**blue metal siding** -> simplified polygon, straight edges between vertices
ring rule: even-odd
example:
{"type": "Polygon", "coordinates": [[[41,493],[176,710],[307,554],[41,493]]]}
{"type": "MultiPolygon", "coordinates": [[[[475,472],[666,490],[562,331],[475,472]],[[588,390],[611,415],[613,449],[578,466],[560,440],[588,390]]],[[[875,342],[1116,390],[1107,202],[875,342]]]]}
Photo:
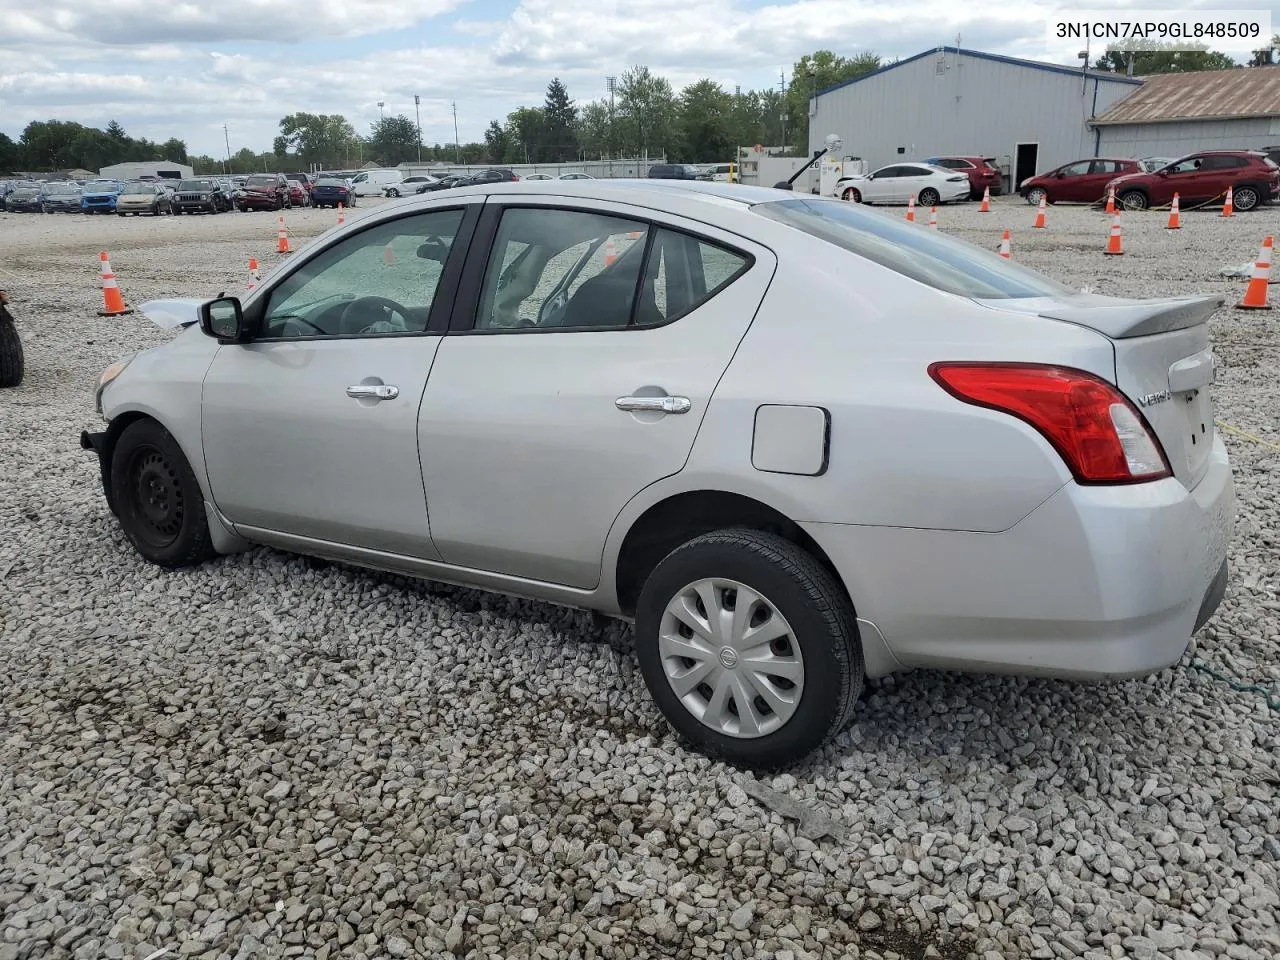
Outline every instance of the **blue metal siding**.
{"type": "Polygon", "coordinates": [[[948,48],[909,59],[839,86],[817,96],[816,115],[810,118],[810,150],[820,149],[827,134],[836,133],[844,139],[842,154],[863,157],[873,168],[898,160],[920,160],[935,155],[954,154],[1008,157],[1012,164],[1018,143],[1039,143],[1037,173],[1076,159],[1094,155],[1096,137],[1086,121],[1137,89],[1135,80],[1091,74],[1086,78],[1077,70],[948,48]]]}

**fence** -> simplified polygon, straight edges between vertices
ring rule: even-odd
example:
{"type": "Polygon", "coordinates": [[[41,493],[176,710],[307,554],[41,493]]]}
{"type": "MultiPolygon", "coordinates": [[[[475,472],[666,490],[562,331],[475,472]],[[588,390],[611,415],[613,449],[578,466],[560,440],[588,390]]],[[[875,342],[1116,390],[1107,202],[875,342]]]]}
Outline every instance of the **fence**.
{"type": "Polygon", "coordinates": [[[438,176],[459,175],[471,175],[495,167],[510,169],[523,179],[531,174],[543,174],[554,177],[570,172],[581,172],[598,179],[646,177],[651,165],[667,162],[664,155],[655,157],[554,163],[453,165],[445,163],[403,163],[397,168],[406,176],[429,174],[438,176]]]}

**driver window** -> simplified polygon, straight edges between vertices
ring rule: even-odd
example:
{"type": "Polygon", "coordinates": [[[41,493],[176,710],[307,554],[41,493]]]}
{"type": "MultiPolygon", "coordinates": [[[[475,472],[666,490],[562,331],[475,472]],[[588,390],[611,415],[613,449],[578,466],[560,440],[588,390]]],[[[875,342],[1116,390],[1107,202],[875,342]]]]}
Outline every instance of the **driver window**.
{"type": "Polygon", "coordinates": [[[1062,168],[1060,173],[1065,176],[1079,176],[1088,174],[1091,165],[1091,161],[1086,160],[1070,164],[1062,168]]]}
{"type": "Polygon", "coordinates": [[[1179,174],[1196,172],[1201,166],[1201,158],[1193,156],[1169,167],[1169,173],[1174,174],[1179,174]]]}
{"type": "Polygon", "coordinates": [[[503,213],[489,258],[475,324],[477,330],[583,327],[625,328],[630,321],[646,243],[647,226],[643,223],[590,212],[539,208],[510,208],[503,213]]]}
{"type": "Polygon", "coordinates": [[[371,336],[425,332],[435,293],[452,243],[464,215],[460,209],[429,212],[382,223],[336,244],[298,269],[270,293],[260,337],[292,339],[326,336],[371,336]]]}

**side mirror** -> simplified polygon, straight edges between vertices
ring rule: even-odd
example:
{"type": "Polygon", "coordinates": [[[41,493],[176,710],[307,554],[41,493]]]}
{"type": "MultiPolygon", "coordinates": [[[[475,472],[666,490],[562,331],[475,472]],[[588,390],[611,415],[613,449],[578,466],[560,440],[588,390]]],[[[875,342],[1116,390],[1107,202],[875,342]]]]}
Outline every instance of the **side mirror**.
{"type": "Polygon", "coordinates": [[[1167,177],[1169,174],[1168,170],[1164,169],[1156,171],[1157,175],[1163,177],[1167,177]]]}
{"type": "Polygon", "coordinates": [[[1057,179],[1062,179],[1066,177],[1066,173],[1060,171],[1055,174],[1057,179]]]}
{"type": "Polygon", "coordinates": [[[206,302],[199,307],[200,327],[207,336],[216,338],[220,343],[242,342],[245,330],[242,308],[237,297],[225,297],[206,302]]]}

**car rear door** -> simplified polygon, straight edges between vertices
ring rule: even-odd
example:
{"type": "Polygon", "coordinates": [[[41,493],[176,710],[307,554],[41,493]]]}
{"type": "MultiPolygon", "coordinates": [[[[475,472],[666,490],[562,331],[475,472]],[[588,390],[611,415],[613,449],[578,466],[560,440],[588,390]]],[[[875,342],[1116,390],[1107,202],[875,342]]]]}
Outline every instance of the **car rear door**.
{"type": "Polygon", "coordinates": [[[1121,173],[1121,164],[1113,160],[1101,159],[1096,159],[1091,162],[1089,173],[1078,178],[1079,182],[1077,190],[1079,202],[1094,203],[1105,199],[1106,187],[1107,183],[1121,173]]]}
{"type": "Polygon", "coordinates": [[[589,589],[599,583],[602,552],[609,530],[626,503],[646,486],[683,469],[716,384],[751,323],[777,266],[773,252],[749,240],[700,223],[626,204],[554,197],[505,195],[489,198],[466,269],[453,323],[431,370],[419,415],[418,441],[434,542],[446,562],[478,570],[589,589]]]}

